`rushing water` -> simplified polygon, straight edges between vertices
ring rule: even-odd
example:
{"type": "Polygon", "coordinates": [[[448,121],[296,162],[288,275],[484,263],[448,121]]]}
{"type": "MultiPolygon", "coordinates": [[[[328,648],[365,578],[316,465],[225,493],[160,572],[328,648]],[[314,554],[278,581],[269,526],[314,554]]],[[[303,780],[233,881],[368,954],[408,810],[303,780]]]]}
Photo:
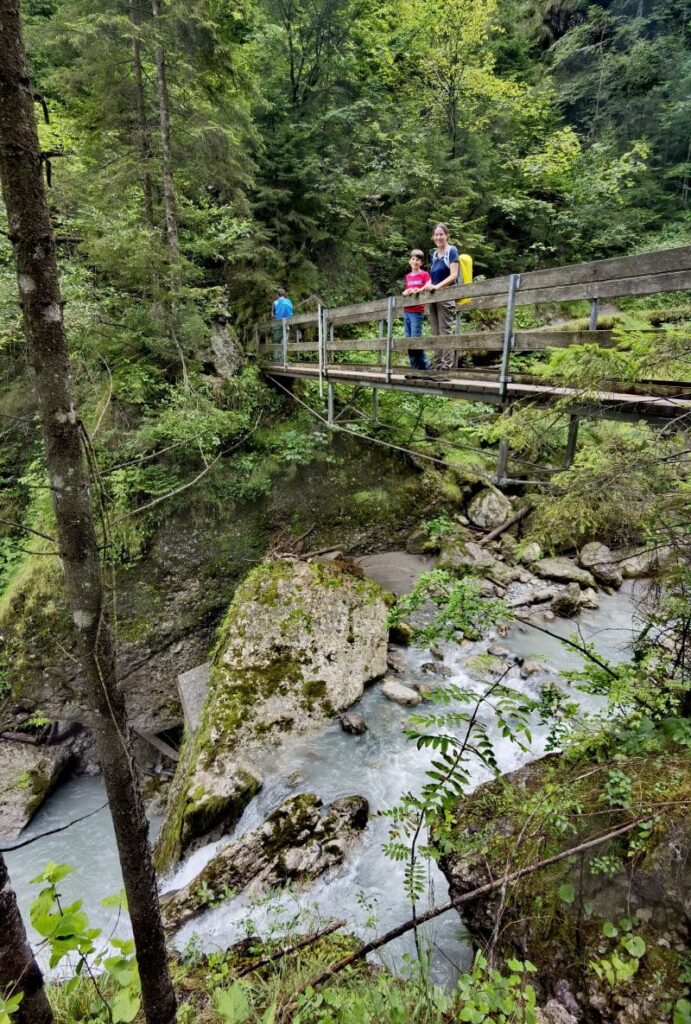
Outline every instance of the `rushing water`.
{"type": "MultiPolygon", "coordinates": [[[[370,824],[342,866],[316,881],[308,890],[254,903],[242,896],[210,910],[184,927],[174,941],[181,948],[192,939],[207,949],[224,947],[249,932],[264,935],[298,919],[300,930],[307,931],[332,918],[346,918],[352,931],[371,938],[371,918],[376,918],[377,933],[410,917],[403,889],[403,865],[391,862],[381,850],[387,835],[387,820],[375,814],[395,805],[405,791],[419,792],[432,755],[417,750],[403,735],[412,710],[388,701],[377,684],[369,688],[357,706],[367,721],[368,731],[361,737],[345,734],[336,721],[311,738],[292,738],[273,758],[262,789],[247,808],[234,833],[238,835],[258,825],[289,794],[315,791],[325,802],[357,792],[370,801],[370,824]]],[[[81,897],[94,925],[123,934],[128,924],[100,905],[100,898],[119,890],[122,886],[109,813],[104,809],[66,832],[46,838],[6,858],[24,912],[31,897],[29,881],[50,859],[72,863],[77,872],[62,884],[67,898],[81,897]]],[[[544,660],[547,669],[523,680],[514,666],[504,682],[533,697],[547,677],[558,677],[558,670],[580,664],[578,655],[532,627],[515,622],[505,637],[489,637],[477,645],[444,645],[444,663],[453,670],[452,682],[480,691],[481,686],[468,677],[462,663],[497,640],[514,654],[544,660]]],[[[595,641],[601,654],[615,661],[624,657],[635,629],[631,589],[627,584],[618,594],[602,595],[600,609],[583,611],[578,620],[545,623],[551,631],[569,636],[578,628],[584,639],[595,641]]],[[[45,805],[22,838],[42,832],[99,806],[104,800],[100,779],[77,778],[61,788],[45,805]]],[[[459,917],[453,910],[426,926],[435,979],[447,983],[468,963],[470,949],[459,917]]],[[[544,751],[545,729],[535,728],[531,751],[524,754],[487,721],[501,768],[507,772],[544,751]]],[[[382,556],[367,570],[401,591],[415,566],[394,552],[387,559],[382,556]]],[[[192,854],[163,885],[172,890],[192,879],[226,838],[192,854]]],[[[432,660],[427,650],[411,649],[403,653],[405,665],[399,681],[447,685],[422,671],[421,665],[432,660]]],[[[447,898],[447,885],[437,867],[431,864],[428,891],[418,905],[419,911],[447,898]]],[[[413,950],[410,934],[385,948],[384,961],[395,967],[413,950]]],[[[488,776],[477,766],[472,777],[477,784],[488,776]]]]}

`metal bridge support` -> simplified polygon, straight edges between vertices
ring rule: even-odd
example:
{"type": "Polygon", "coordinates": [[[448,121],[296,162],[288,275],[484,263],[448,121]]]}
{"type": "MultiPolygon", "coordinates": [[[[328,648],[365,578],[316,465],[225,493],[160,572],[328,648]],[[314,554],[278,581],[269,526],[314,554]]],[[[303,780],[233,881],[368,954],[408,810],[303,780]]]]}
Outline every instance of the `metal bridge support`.
{"type": "MultiPolygon", "coordinates": [[[[502,355],[499,378],[499,390],[502,402],[506,404],[507,392],[507,386],[510,379],[509,369],[510,365],[510,356],[515,344],[514,323],[516,293],[520,286],[520,274],[511,274],[509,278],[506,315],[504,326],[502,355]]],[[[509,450],[508,440],[501,440],[499,448],[495,477],[495,482],[499,486],[506,482],[509,450]]]]}
{"type": "Polygon", "coordinates": [[[391,379],[393,340],[395,296],[387,296],[387,322],[386,345],[386,367],[385,372],[387,385],[391,379]]]}
{"type": "Polygon", "coordinates": [[[327,385],[327,423],[331,428],[334,424],[334,386],[330,381],[327,385]]]}
{"type": "MultiPolygon", "coordinates": [[[[376,425],[379,421],[379,392],[377,388],[372,388],[372,422],[376,425]]],[[[378,338],[381,339],[384,337],[385,323],[383,320],[378,320],[378,338]]],[[[380,348],[377,353],[377,365],[382,366],[382,353],[380,348]]]]}
{"type": "MultiPolygon", "coordinates": [[[[573,463],[576,451],[579,426],[579,417],[575,414],[571,414],[569,418],[566,453],[565,456],[564,469],[570,468],[573,463]]],[[[588,331],[596,331],[599,313],[599,299],[595,297],[591,299],[591,305],[588,331]]]]}

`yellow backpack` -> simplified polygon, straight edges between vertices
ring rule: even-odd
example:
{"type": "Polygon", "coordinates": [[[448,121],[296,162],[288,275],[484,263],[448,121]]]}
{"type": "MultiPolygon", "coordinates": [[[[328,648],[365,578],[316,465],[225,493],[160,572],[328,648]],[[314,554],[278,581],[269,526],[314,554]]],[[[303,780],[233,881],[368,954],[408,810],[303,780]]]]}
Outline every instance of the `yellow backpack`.
{"type": "MultiPolygon", "coordinates": [[[[459,253],[459,269],[458,284],[467,284],[472,283],[473,277],[473,261],[471,255],[464,253],[459,253]]],[[[471,301],[469,298],[457,300],[459,306],[471,301]]]]}

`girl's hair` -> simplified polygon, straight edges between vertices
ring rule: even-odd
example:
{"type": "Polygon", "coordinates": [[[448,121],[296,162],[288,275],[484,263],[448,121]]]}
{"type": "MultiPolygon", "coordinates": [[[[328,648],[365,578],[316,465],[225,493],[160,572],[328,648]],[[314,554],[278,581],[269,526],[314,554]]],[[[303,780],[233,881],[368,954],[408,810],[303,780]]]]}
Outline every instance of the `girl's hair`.
{"type": "Polygon", "coordinates": [[[441,222],[436,224],[433,230],[433,235],[439,228],[443,231],[447,238],[447,240],[450,236],[450,231],[448,225],[445,223],[441,222]]]}
{"type": "Polygon", "coordinates": [[[410,253],[410,257],[417,257],[422,260],[424,260],[424,252],[419,249],[413,249],[410,253]]]}

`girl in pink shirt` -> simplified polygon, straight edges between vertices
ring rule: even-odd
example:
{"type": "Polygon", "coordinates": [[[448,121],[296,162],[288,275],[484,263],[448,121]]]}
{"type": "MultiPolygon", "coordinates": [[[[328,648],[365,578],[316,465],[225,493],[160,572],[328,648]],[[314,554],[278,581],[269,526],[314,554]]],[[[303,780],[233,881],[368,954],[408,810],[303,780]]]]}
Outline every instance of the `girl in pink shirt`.
{"type": "MultiPolygon", "coordinates": [[[[415,249],[410,252],[409,263],[412,272],[406,274],[404,296],[414,294],[427,286],[431,280],[429,273],[421,268],[424,256],[421,250],[415,249]]],[[[421,337],[425,305],[412,305],[404,307],[404,337],[421,337]]],[[[418,370],[430,370],[430,363],[423,349],[411,349],[407,351],[411,368],[418,370]]]]}

